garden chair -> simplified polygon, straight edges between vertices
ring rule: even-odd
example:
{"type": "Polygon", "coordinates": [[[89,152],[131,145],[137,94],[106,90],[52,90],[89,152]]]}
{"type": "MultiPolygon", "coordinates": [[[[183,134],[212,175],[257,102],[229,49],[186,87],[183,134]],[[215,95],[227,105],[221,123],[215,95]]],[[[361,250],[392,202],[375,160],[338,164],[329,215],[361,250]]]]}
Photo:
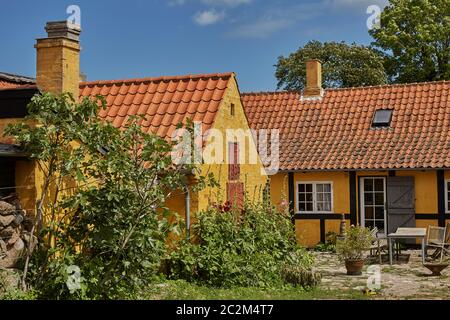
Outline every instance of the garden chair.
{"type": "Polygon", "coordinates": [[[370,248],[369,247],[370,253],[370,255],[373,256],[373,252],[374,252],[378,255],[379,259],[379,263],[382,264],[382,253],[383,249],[386,249],[388,244],[386,239],[381,237],[378,235],[379,231],[377,227],[375,227],[371,230],[372,238],[372,244],[370,248]]]}
{"type": "Polygon", "coordinates": [[[441,227],[429,226],[428,229],[427,237],[427,241],[425,249],[425,255],[427,256],[428,249],[430,248],[435,249],[435,252],[430,256],[434,259],[437,259],[440,255],[440,262],[442,262],[445,249],[446,241],[446,228],[441,227]]]}
{"type": "Polygon", "coordinates": [[[444,247],[444,254],[446,255],[450,255],[450,222],[448,222],[446,226],[446,233],[444,247]]]}

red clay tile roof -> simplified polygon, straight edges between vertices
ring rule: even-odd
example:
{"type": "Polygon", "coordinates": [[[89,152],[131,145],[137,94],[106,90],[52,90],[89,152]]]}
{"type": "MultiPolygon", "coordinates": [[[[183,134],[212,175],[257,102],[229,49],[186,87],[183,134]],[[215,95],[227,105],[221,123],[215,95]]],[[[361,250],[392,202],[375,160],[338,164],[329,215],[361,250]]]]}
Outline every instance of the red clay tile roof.
{"type": "Polygon", "coordinates": [[[382,86],[325,90],[324,99],[317,101],[301,101],[300,93],[294,92],[254,93],[242,94],[243,103],[251,128],[256,129],[280,129],[280,170],[326,170],[436,168],[450,168],[450,81],[402,85],[388,85],[382,86]],[[372,120],[376,109],[394,109],[390,128],[372,128],[372,120]]]}
{"type": "Polygon", "coordinates": [[[99,94],[107,100],[107,110],[101,110],[99,116],[107,121],[111,121],[113,125],[120,128],[124,126],[129,116],[136,115],[146,115],[146,120],[141,122],[144,131],[154,133],[164,138],[170,138],[179,123],[185,124],[187,119],[202,122],[203,133],[212,126],[218,109],[233,73],[225,73],[223,74],[209,74],[153,78],[107,81],[85,82],[80,84],[80,97],[94,97],[99,94]]]}

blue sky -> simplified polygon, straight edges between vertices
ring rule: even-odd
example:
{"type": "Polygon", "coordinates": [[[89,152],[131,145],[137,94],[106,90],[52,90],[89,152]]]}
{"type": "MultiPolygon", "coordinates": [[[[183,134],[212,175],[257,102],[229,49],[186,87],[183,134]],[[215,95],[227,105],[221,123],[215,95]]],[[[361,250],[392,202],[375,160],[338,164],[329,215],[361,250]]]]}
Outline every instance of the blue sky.
{"type": "Polygon", "coordinates": [[[0,71],[15,73],[31,76],[35,76],[35,52],[33,47],[36,38],[45,36],[44,26],[47,21],[65,20],[69,16],[66,12],[68,5],[78,5],[81,10],[82,41],[81,69],[87,76],[89,80],[116,79],[235,71],[237,75],[241,91],[276,90],[275,65],[279,55],[287,55],[310,40],[355,42],[365,44],[372,42],[365,24],[369,16],[366,12],[368,6],[374,4],[384,6],[388,0],[147,0],[108,1],[104,0],[77,1],[53,0],[18,0],[14,1],[0,0],[0,38],[2,42],[0,53],[0,71]]]}

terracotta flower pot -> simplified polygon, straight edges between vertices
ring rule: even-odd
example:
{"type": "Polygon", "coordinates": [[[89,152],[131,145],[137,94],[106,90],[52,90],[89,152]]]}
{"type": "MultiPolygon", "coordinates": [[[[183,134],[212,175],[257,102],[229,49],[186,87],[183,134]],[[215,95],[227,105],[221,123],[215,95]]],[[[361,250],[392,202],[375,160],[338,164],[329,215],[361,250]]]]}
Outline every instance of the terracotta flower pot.
{"type": "Polygon", "coordinates": [[[362,269],[364,265],[364,260],[362,259],[360,260],[347,260],[346,259],[345,264],[347,271],[347,275],[362,275],[362,269]]]}

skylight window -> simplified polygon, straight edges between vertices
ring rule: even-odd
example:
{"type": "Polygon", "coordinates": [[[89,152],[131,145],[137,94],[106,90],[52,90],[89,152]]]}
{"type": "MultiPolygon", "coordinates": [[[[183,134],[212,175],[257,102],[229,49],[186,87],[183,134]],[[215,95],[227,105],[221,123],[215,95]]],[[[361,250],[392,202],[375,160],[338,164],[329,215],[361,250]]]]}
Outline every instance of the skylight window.
{"type": "Polygon", "coordinates": [[[375,127],[389,127],[391,122],[393,110],[391,109],[379,109],[381,110],[376,110],[373,119],[372,126],[375,127]]]}

